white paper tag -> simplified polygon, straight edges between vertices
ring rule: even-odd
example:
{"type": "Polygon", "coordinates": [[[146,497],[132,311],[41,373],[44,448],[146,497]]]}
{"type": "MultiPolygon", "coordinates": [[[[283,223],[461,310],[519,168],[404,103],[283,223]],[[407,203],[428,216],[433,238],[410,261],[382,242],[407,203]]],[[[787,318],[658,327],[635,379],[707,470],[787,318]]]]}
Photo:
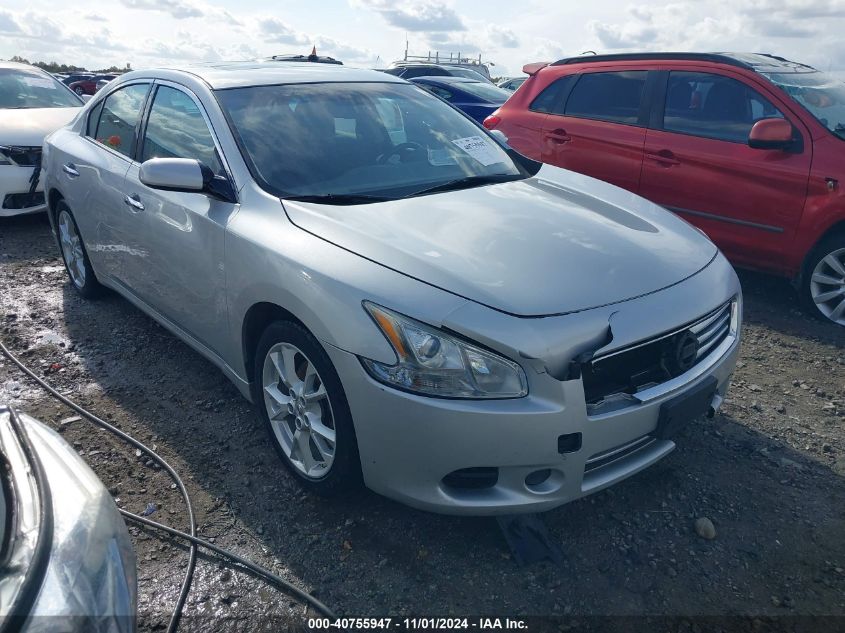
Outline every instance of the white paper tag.
{"type": "Polygon", "coordinates": [[[51,89],[55,89],[55,83],[51,80],[47,78],[36,77],[32,77],[24,76],[23,79],[24,83],[32,87],[46,88],[51,89]]]}
{"type": "Polygon", "coordinates": [[[452,140],[452,143],[481,163],[482,165],[487,166],[502,162],[501,154],[496,147],[480,136],[473,136],[452,140]]]}

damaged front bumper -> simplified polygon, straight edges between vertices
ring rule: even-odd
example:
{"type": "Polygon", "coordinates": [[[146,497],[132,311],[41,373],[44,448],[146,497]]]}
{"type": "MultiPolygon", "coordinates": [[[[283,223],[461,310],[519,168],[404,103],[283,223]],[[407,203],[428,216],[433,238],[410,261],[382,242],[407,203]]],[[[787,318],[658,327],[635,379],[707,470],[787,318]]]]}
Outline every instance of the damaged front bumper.
{"type": "Polygon", "coordinates": [[[331,346],[327,349],[344,385],[355,422],[364,480],[372,490],[416,507],[441,513],[487,515],[547,510],[613,484],[648,467],[676,448],[673,438],[667,434],[666,412],[714,413],[725,396],[738,355],[741,297],[738,279],[721,254],[707,268],[676,286],[631,301],[572,314],[533,319],[510,316],[470,303],[452,313],[443,325],[519,360],[528,374],[529,395],[523,398],[491,401],[453,400],[424,397],[391,389],[370,379],[355,356],[331,346]],[[583,374],[595,363],[668,337],[679,347],[685,347],[679,336],[694,327],[717,329],[726,321],[729,329],[697,356],[689,367],[681,366],[671,378],[653,384],[647,379],[635,393],[605,394],[597,400],[583,374]]]}

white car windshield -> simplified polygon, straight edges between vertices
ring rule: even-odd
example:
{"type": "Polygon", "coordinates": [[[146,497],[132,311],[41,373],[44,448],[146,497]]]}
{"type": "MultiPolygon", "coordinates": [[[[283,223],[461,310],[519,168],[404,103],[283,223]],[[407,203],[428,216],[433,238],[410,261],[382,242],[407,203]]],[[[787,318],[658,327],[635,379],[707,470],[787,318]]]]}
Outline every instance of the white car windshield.
{"type": "Polygon", "coordinates": [[[60,82],[48,74],[33,70],[14,68],[0,68],[0,109],[24,109],[41,108],[80,107],[83,103],[76,95],[60,82]]]}
{"type": "Polygon", "coordinates": [[[845,83],[823,72],[802,73],[763,73],[768,79],[786,92],[803,106],[818,120],[832,132],[841,138],[845,138],[845,83]]]}
{"type": "Polygon", "coordinates": [[[348,204],[367,202],[366,198],[393,199],[426,193],[431,190],[463,187],[522,178],[527,175],[486,131],[445,103],[416,86],[392,83],[323,83],[249,87],[220,90],[216,93],[256,180],[266,190],[283,198],[322,199],[329,203],[348,204]]]}

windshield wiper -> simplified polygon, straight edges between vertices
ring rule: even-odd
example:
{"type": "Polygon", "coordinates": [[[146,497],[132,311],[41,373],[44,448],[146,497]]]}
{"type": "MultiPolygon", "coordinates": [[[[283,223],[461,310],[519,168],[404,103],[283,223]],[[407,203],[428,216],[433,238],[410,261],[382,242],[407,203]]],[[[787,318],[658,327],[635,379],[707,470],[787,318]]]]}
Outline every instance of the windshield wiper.
{"type": "Polygon", "coordinates": [[[337,205],[351,205],[373,203],[397,200],[395,197],[379,196],[363,194],[316,194],[310,195],[288,196],[281,199],[285,200],[337,205]]]}
{"type": "Polygon", "coordinates": [[[405,197],[412,197],[429,194],[467,188],[489,184],[507,182],[524,178],[521,174],[496,174],[492,175],[477,175],[460,178],[414,192],[405,197]]]}

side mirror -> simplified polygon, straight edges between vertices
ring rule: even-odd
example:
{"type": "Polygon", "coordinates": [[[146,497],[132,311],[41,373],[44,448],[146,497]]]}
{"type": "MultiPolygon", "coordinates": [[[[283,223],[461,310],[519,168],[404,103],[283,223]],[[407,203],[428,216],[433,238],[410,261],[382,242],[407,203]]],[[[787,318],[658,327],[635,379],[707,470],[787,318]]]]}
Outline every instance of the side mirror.
{"type": "Polygon", "coordinates": [[[170,191],[191,192],[202,192],[212,175],[209,169],[204,170],[202,164],[198,160],[175,158],[154,158],[146,161],[140,167],[139,179],[145,185],[151,188],[170,191]]]}
{"type": "Polygon", "coordinates": [[[792,145],[794,141],[792,124],[784,119],[778,118],[768,118],[757,121],[752,128],[749,134],[748,143],[749,147],[756,149],[786,149],[792,145]]]}
{"type": "Polygon", "coordinates": [[[492,130],[488,130],[488,133],[496,140],[506,149],[509,148],[508,141],[508,137],[500,130],[494,129],[492,130]]]}
{"type": "Polygon", "coordinates": [[[82,99],[83,103],[86,103],[91,100],[92,96],[93,95],[84,94],[79,96],[82,99]]]}
{"type": "Polygon", "coordinates": [[[220,200],[233,203],[237,201],[234,188],[227,178],[220,176],[215,176],[211,170],[196,159],[170,158],[152,158],[141,164],[139,178],[142,183],[150,188],[168,191],[195,193],[203,193],[220,200]]]}

